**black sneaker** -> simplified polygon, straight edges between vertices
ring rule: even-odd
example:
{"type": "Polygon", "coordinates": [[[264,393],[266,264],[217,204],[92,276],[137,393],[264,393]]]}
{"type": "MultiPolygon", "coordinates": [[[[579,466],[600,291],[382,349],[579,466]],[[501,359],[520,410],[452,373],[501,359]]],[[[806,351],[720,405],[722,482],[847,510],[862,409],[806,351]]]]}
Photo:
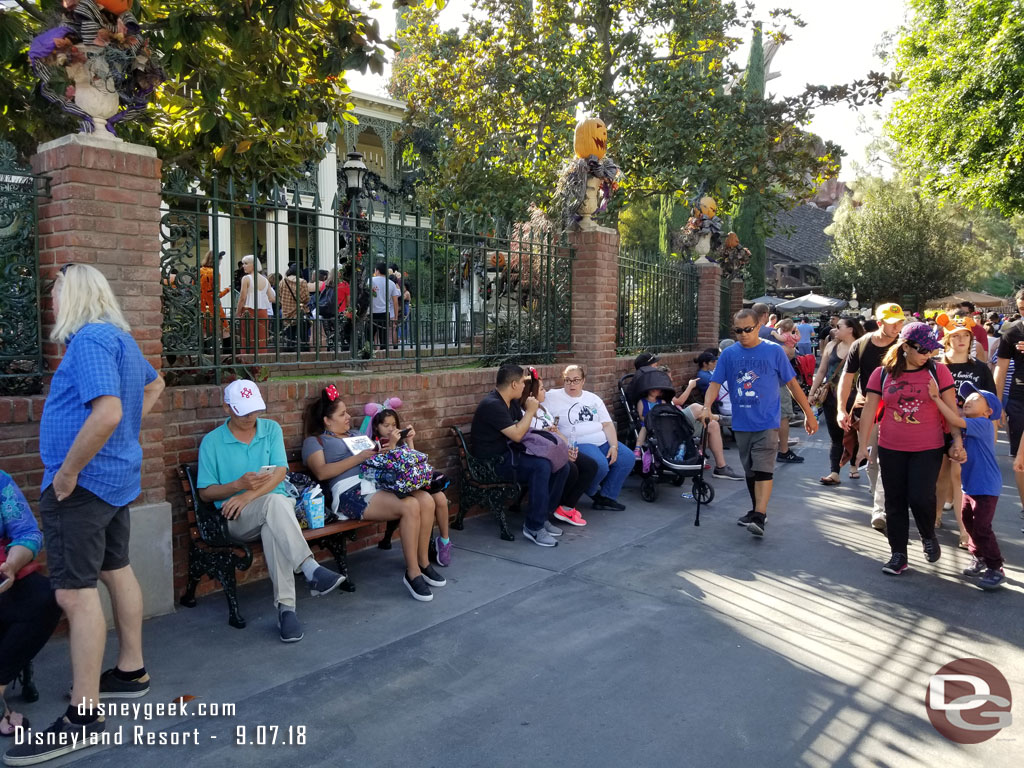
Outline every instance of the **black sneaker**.
{"type": "Polygon", "coordinates": [[[86,725],[74,725],[62,716],[42,733],[30,731],[31,736],[24,743],[14,746],[6,752],[3,759],[7,766],[18,766],[33,765],[57,758],[77,750],[100,744],[100,735],[105,731],[105,722],[103,718],[86,725]]]}
{"type": "Polygon", "coordinates": [[[147,672],[142,677],[128,681],[115,674],[115,668],[110,668],[101,674],[99,691],[101,699],[134,698],[146,695],[150,689],[150,677],[147,672]]]}
{"type": "Polygon", "coordinates": [[[937,538],[933,537],[932,538],[923,540],[923,548],[926,558],[929,563],[933,563],[939,560],[941,555],[941,549],[937,538]]]}
{"type": "Polygon", "coordinates": [[[901,575],[908,567],[907,555],[900,553],[892,553],[890,560],[882,567],[884,573],[892,575],[901,575]]]}
{"type": "Polygon", "coordinates": [[[429,564],[420,568],[424,581],[431,587],[442,587],[446,585],[446,579],[442,576],[429,564]]]}
{"type": "Polygon", "coordinates": [[[801,463],[805,461],[805,458],[799,455],[795,454],[791,449],[786,452],[777,454],[777,461],[785,463],[801,463]]]}
{"type": "Polygon", "coordinates": [[[627,508],[622,503],[599,494],[591,498],[593,499],[592,507],[596,510],[604,510],[623,511],[627,508]]]}
{"type": "Polygon", "coordinates": [[[413,598],[418,601],[427,602],[432,600],[433,596],[426,581],[422,575],[410,580],[407,573],[403,577],[403,582],[410,592],[413,598]]]}
{"type": "Polygon", "coordinates": [[[751,523],[755,514],[754,510],[749,510],[744,516],[740,517],[737,521],[737,525],[745,527],[751,523]]]}
{"type": "Polygon", "coordinates": [[[751,520],[747,526],[747,530],[754,535],[759,537],[764,535],[764,533],[766,522],[766,515],[754,512],[752,515],[751,520]]]}
{"type": "Polygon", "coordinates": [[[962,570],[962,575],[970,577],[977,577],[982,575],[986,571],[987,567],[983,561],[977,557],[974,556],[970,565],[962,570]]]}

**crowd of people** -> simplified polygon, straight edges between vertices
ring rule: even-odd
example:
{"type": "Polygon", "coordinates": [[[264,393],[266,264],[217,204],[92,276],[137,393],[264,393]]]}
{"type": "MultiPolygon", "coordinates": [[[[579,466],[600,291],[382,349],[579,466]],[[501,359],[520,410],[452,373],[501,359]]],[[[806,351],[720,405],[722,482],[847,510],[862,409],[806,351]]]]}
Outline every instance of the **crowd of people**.
{"type": "MultiPolygon", "coordinates": [[[[874,496],[870,524],[887,535],[890,556],[881,569],[892,576],[907,571],[911,516],[930,564],[942,557],[936,532],[945,509],[955,509],[961,544],[973,557],[964,574],[989,591],[1004,585],[1003,559],[992,526],[1001,487],[995,436],[1005,413],[1024,515],[1024,321],[974,317],[973,306],[940,316],[934,323],[908,320],[900,306],[878,305],[871,323],[837,315],[816,332],[809,322],[778,321],[763,304],[736,313],[730,339],[696,356],[697,373],[676,388],[666,368],[645,388],[634,388],[625,407],[646,427],[658,409],[677,409],[695,436],[706,430],[707,455],[698,461],[714,460],[713,478],[745,480],[751,507],[737,522],[758,538],[766,532],[776,464],[804,461],[790,449],[789,427],[798,406],[808,436],[818,431],[816,408],[822,412],[832,444],[822,486],[840,486],[845,463],[854,479],[865,465],[874,496]],[[806,393],[795,361],[818,350],[821,358],[806,393]],[[725,462],[721,430],[727,426],[735,438],[742,475],[725,462]]],[[[61,269],[52,288],[56,321],[50,338],[67,347],[52,382],[41,420],[39,449],[44,468],[38,525],[14,479],[0,471],[0,738],[24,732],[29,723],[3,696],[47,641],[63,613],[68,621],[72,683],[70,704],[50,726],[6,750],[7,765],[33,765],[90,745],[105,729],[100,700],[143,696],[151,689],[142,646],[142,593],[129,561],[129,504],[140,495],[142,418],[155,406],[165,385],[142,355],[105,277],[91,266],[70,264],[61,269]],[[101,581],[110,593],[118,644],[116,666],[101,672],[107,630],[97,587],[101,581]],[[45,544],[47,579],[36,561],[45,544]]],[[[577,363],[561,370],[561,388],[547,388],[537,369],[508,363],[498,368],[494,389],[481,398],[471,422],[472,452],[500,477],[525,487],[523,537],[540,547],[556,547],[563,532],[557,523],[587,527],[580,505],[587,496],[592,510],[624,512],[620,493],[638,461],[647,473],[649,432],[637,430],[635,447],[622,443],[606,402],[587,386],[587,370],[577,363]]],[[[416,428],[393,408],[383,406],[373,416],[367,436],[357,432],[337,387],[329,385],[306,407],[301,460],[334,518],[396,522],[403,550],[402,584],[416,601],[427,602],[448,582],[439,570],[452,566],[447,482],[415,448],[416,428]]],[[[232,538],[263,543],[281,642],[294,643],[304,638],[296,607],[296,576],[301,574],[313,598],[331,593],[346,576],[316,562],[297,518],[295,478],[289,476],[283,433],[254,381],[235,380],[223,391],[224,422],[204,437],[199,448],[197,494],[223,514],[232,538]]],[[[241,302],[274,291],[253,258],[242,263],[241,302]]],[[[290,270],[272,295],[286,307],[300,307],[309,287],[290,270]]],[[[389,319],[401,300],[381,263],[373,279],[385,305],[372,311],[389,319]]],[[[637,375],[655,370],[658,357],[646,352],[635,360],[637,375]]],[[[222,322],[212,294],[207,298],[211,326],[222,322]]],[[[1024,289],[1014,299],[1024,312],[1024,289]]],[[[261,318],[260,298],[250,308],[261,318]]]]}
{"type": "MultiPolygon", "coordinates": [[[[231,330],[220,300],[230,293],[233,315],[238,321],[238,350],[244,352],[269,352],[268,335],[276,317],[281,319],[282,343],[287,348],[329,345],[337,334],[339,346],[348,347],[352,325],[347,319],[353,291],[347,278],[347,264],[344,260],[337,271],[300,269],[295,262],[289,264],[283,277],[278,273],[268,274],[260,259],[250,253],[239,260],[232,282],[222,286],[214,298],[215,274],[225,253],[209,250],[200,265],[199,305],[204,339],[221,338],[226,351],[231,349],[231,330]]],[[[368,335],[377,348],[397,347],[400,342],[410,338],[411,292],[397,264],[378,261],[366,283],[370,299],[370,326],[368,335]]]]}

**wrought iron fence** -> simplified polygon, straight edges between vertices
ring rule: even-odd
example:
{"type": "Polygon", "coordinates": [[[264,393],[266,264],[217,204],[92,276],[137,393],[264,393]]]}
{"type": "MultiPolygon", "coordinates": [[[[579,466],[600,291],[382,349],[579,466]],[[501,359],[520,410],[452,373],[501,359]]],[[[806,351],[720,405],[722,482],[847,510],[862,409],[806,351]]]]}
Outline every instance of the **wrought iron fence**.
{"type": "Polygon", "coordinates": [[[352,365],[370,359],[406,360],[419,371],[422,359],[446,356],[501,361],[507,359],[543,361],[570,344],[571,251],[563,240],[530,224],[509,225],[489,216],[428,217],[378,190],[355,201],[336,199],[324,207],[315,191],[276,189],[267,194],[213,181],[206,190],[178,176],[164,185],[165,212],[162,217],[163,338],[165,367],[178,382],[219,380],[224,370],[232,367],[278,369],[352,365]],[[275,297],[268,311],[252,304],[252,277],[245,278],[241,257],[254,254],[270,279],[275,297]],[[380,262],[396,277],[371,276],[380,262]],[[398,313],[390,293],[397,292],[398,313]],[[307,284],[311,300],[304,301],[307,284]]]}
{"type": "Polygon", "coordinates": [[[732,298],[732,288],[731,281],[723,275],[720,286],[719,327],[719,339],[732,338],[733,321],[731,308],[732,298]]]}
{"type": "Polygon", "coordinates": [[[40,285],[38,264],[37,201],[49,195],[49,179],[33,175],[29,169],[18,164],[16,150],[10,143],[0,141],[0,394],[35,394],[41,391],[43,367],[40,308],[40,285]]]}
{"type": "Polygon", "coordinates": [[[619,252],[619,295],[617,319],[617,352],[627,354],[642,349],[666,351],[682,348],[696,343],[698,277],[694,266],[660,254],[636,250],[619,252]]]}

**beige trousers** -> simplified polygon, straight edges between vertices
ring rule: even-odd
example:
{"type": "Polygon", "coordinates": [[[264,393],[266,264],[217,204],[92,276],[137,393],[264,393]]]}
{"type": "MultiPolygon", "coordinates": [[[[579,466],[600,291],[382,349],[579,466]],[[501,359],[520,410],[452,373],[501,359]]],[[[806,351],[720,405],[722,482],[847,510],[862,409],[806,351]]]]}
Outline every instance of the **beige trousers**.
{"type": "Polygon", "coordinates": [[[312,555],[295,515],[293,499],[280,494],[268,493],[254,500],[243,508],[239,517],[228,521],[228,530],[231,536],[240,541],[261,540],[270,577],[273,585],[275,605],[280,604],[294,608],[296,601],[295,582],[294,575],[303,561],[312,555]]]}

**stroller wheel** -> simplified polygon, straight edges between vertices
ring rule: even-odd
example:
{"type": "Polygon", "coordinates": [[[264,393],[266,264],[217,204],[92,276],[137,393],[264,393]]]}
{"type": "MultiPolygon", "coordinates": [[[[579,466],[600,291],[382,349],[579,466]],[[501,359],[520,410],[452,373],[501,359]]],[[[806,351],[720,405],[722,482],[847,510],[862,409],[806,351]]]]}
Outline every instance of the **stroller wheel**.
{"type": "Polygon", "coordinates": [[[645,477],[640,484],[641,496],[644,501],[653,502],[657,499],[657,487],[654,479],[650,477],[645,477]]]}
{"type": "Polygon", "coordinates": [[[709,504],[713,501],[715,493],[713,487],[699,478],[694,478],[693,485],[693,496],[698,499],[701,504],[709,504]]]}
{"type": "Polygon", "coordinates": [[[679,487],[684,483],[684,478],[680,475],[674,474],[671,481],[674,487],[679,487]]]}

